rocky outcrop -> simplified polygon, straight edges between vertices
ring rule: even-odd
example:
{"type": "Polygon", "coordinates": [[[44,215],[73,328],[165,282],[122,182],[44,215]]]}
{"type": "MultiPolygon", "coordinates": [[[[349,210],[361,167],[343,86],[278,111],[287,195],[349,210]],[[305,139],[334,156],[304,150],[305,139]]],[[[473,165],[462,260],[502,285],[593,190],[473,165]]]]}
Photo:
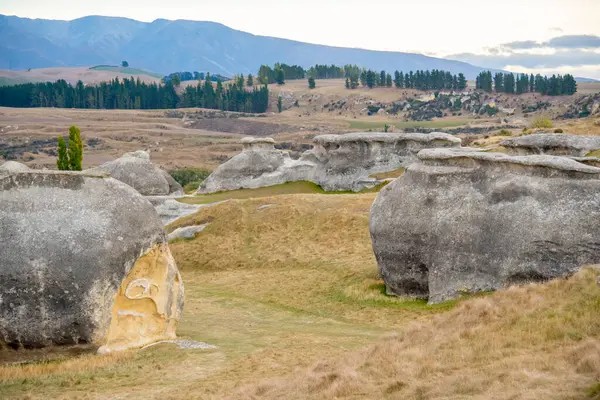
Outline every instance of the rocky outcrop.
{"type": "Polygon", "coordinates": [[[420,134],[414,133],[351,133],[343,135],[325,135],[314,137],[314,148],[307,151],[297,160],[291,159],[288,153],[274,148],[274,140],[269,138],[263,139],[247,138],[243,139],[244,148],[242,152],[217,168],[200,186],[198,193],[208,193],[245,188],[255,188],[302,180],[314,182],[329,191],[341,191],[348,190],[357,191],[374,186],[382,182],[369,176],[375,173],[392,171],[405,167],[416,159],[416,153],[420,150],[433,147],[460,147],[460,139],[443,133],[420,134]]]}
{"type": "Polygon", "coordinates": [[[596,150],[600,149],[600,136],[582,136],[566,134],[533,134],[505,139],[499,144],[508,149],[509,154],[518,155],[541,154],[582,157],[596,150]]]}
{"type": "Polygon", "coordinates": [[[30,169],[29,167],[25,165],[15,161],[7,161],[1,165],[0,166],[0,171],[17,172],[29,171],[30,169]]]}
{"type": "Polygon", "coordinates": [[[114,178],[131,186],[143,195],[149,196],[158,195],[166,195],[174,193],[178,193],[183,194],[183,188],[165,171],[160,169],[151,162],[148,152],[142,150],[124,154],[121,158],[111,161],[86,171],[92,174],[101,171],[107,172],[114,178]]]}
{"type": "Polygon", "coordinates": [[[584,264],[600,263],[600,168],[589,166],[568,158],[543,155],[519,156],[480,152],[459,152],[448,149],[432,149],[419,152],[422,163],[411,164],[402,177],[383,188],[372,207],[370,218],[371,237],[380,272],[389,293],[401,296],[429,299],[431,304],[459,297],[462,293],[488,291],[523,282],[542,281],[571,274],[584,264]]]}
{"type": "Polygon", "coordinates": [[[183,282],[169,249],[163,225],[149,202],[131,187],[112,178],[73,172],[28,171],[24,172],[0,172],[0,301],[0,347],[25,348],[84,343],[100,347],[101,353],[141,346],[161,339],[173,339],[183,304],[183,282]]]}

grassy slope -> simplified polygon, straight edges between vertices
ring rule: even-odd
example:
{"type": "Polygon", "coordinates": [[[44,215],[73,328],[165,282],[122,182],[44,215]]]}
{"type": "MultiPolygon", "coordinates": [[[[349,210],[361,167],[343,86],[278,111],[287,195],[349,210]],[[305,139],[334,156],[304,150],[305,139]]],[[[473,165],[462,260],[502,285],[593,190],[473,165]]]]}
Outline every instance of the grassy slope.
{"type": "Polygon", "coordinates": [[[168,228],[210,221],[210,225],[193,240],[175,242],[170,245],[186,284],[186,305],[179,335],[219,346],[214,350],[177,350],[173,345],[160,345],[141,351],[105,356],[85,355],[57,362],[0,367],[0,398],[28,396],[32,398],[62,397],[175,398],[263,398],[329,398],[351,394],[365,398],[395,397],[400,398],[464,397],[507,398],[501,394],[528,390],[539,398],[576,398],[600,376],[599,324],[600,290],[591,274],[576,279],[495,294],[478,300],[455,303],[430,308],[423,303],[385,296],[371,248],[368,227],[368,213],[375,194],[343,195],[299,194],[272,197],[234,200],[198,211],[168,228]],[[264,203],[276,205],[258,210],[264,203]]]}
{"type": "Polygon", "coordinates": [[[124,74],[133,75],[146,75],[151,76],[157,78],[162,78],[164,75],[135,68],[130,67],[108,66],[97,66],[89,68],[90,70],[105,71],[115,72],[124,74]]]}

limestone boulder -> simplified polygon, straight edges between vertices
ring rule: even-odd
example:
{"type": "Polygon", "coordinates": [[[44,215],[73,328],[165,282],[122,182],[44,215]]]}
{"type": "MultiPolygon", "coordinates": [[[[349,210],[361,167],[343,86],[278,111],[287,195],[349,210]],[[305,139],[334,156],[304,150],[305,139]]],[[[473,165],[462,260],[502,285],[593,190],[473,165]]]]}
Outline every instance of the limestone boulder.
{"type": "Polygon", "coordinates": [[[129,185],[145,196],[166,195],[173,193],[183,193],[182,187],[165,171],[160,169],[152,163],[148,152],[140,150],[135,152],[126,153],[118,159],[103,164],[98,167],[87,170],[87,172],[94,173],[101,171],[108,173],[114,178],[129,185]]]}
{"type": "Polygon", "coordinates": [[[420,163],[411,164],[402,177],[382,189],[371,209],[370,228],[373,247],[382,277],[390,294],[426,299],[434,303],[456,298],[465,293],[489,291],[516,284],[568,276],[585,264],[600,263],[600,169],[569,158],[543,155],[513,156],[495,153],[457,151],[449,149],[430,149],[419,152],[420,163]]]}
{"type": "Polygon", "coordinates": [[[341,135],[323,135],[314,137],[314,147],[301,156],[301,160],[312,161],[316,166],[309,175],[308,179],[329,191],[342,191],[346,190],[359,191],[376,185],[381,182],[369,175],[393,171],[407,166],[417,160],[416,155],[421,149],[443,147],[460,147],[461,143],[460,139],[451,135],[443,133],[422,134],[418,133],[382,133],[360,132],[341,135]]]}
{"type": "Polygon", "coordinates": [[[13,172],[18,172],[29,171],[30,169],[29,167],[21,163],[14,161],[7,161],[0,165],[0,171],[13,172]]]}
{"type": "Polygon", "coordinates": [[[415,133],[369,133],[365,132],[340,135],[323,135],[315,137],[313,149],[307,151],[297,160],[291,159],[287,152],[275,149],[273,138],[246,138],[242,141],[244,148],[242,152],[217,168],[204,182],[199,188],[198,193],[208,193],[245,188],[255,188],[303,180],[312,182],[329,191],[358,191],[373,187],[382,182],[370,176],[376,173],[394,171],[404,167],[415,161],[417,152],[425,148],[442,147],[460,147],[460,139],[444,133],[419,134],[415,133]]]}
{"type": "Polygon", "coordinates": [[[174,338],[177,323],[182,312],[184,291],[182,280],[168,246],[165,230],[152,205],[133,188],[113,178],[79,172],[26,171],[22,172],[0,172],[0,280],[0,347],[27,348],[84,343],[99,347],[101,352],[115,351],[144,345],[159,340],[174,338]]]}
{"type": "Polygon", "coordinates": [[[500,144],[508,149],[508,153],[514,155],[546,154],[550,155],[569,156],[582,157],[596,150],[600,149],[600,136],[582,136],[566,134],[533,134],[523,136],[510,138],[503,140],[500,144]]]}

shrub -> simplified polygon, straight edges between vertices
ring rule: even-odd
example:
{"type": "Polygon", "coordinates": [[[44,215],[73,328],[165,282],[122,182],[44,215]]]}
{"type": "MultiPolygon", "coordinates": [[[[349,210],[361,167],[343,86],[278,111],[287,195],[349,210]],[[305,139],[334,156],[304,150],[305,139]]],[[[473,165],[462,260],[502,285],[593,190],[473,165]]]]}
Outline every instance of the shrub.
{"type": "Polygon", "coordinates": [[[505,129],[502,129],[498,134],[498,136],[511,136],[511,132],[505,129]]]}
{"type": "Polygon", "coordinates": [[[189,184],[194,183],[200,184],[205,179],[210,175],[211,171],[206,169],[189,167],[190,168],[183,168],[175,170],[168,171],[171,176],[181,185],[184,187],[189,184]]]}
{"type": "Polygon", "coordinates": [[[532,128],[552,128],[552,121],[547,117],[542,116],[537,118],[532,122],[532,128]]]}
{"type": "Polygon", "coordinates": [[[560,129],[556,129],[555,128],[554,133],[564,133],[563,129],[558,128],[560,129]]]}

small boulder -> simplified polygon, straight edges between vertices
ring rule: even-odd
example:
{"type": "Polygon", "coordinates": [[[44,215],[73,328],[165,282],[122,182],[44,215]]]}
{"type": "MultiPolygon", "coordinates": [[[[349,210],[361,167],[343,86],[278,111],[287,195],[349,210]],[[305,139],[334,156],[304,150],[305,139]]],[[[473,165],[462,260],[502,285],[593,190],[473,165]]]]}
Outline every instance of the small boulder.
{"type": "Polygon", "coordinates": [[[108,173],[114,178],[131,186],[143,195],[147,196],[166,195],[174,193],[183,193],[183,188],[165,171],[160,169],[152,163],[148,152],[140,150],[135,152],[126,153],[120,158],[103,164],[95,168],[85,171],[92,173],[103,171],[108,173]]]}
{"type": "Polygon", "coordinates": [[[0,166],[0,171],[15,172],[20,172],[29,171],[30,169],[29,167],[21,163],[14,161],[7,161],[1,165],[0,166]]]}

